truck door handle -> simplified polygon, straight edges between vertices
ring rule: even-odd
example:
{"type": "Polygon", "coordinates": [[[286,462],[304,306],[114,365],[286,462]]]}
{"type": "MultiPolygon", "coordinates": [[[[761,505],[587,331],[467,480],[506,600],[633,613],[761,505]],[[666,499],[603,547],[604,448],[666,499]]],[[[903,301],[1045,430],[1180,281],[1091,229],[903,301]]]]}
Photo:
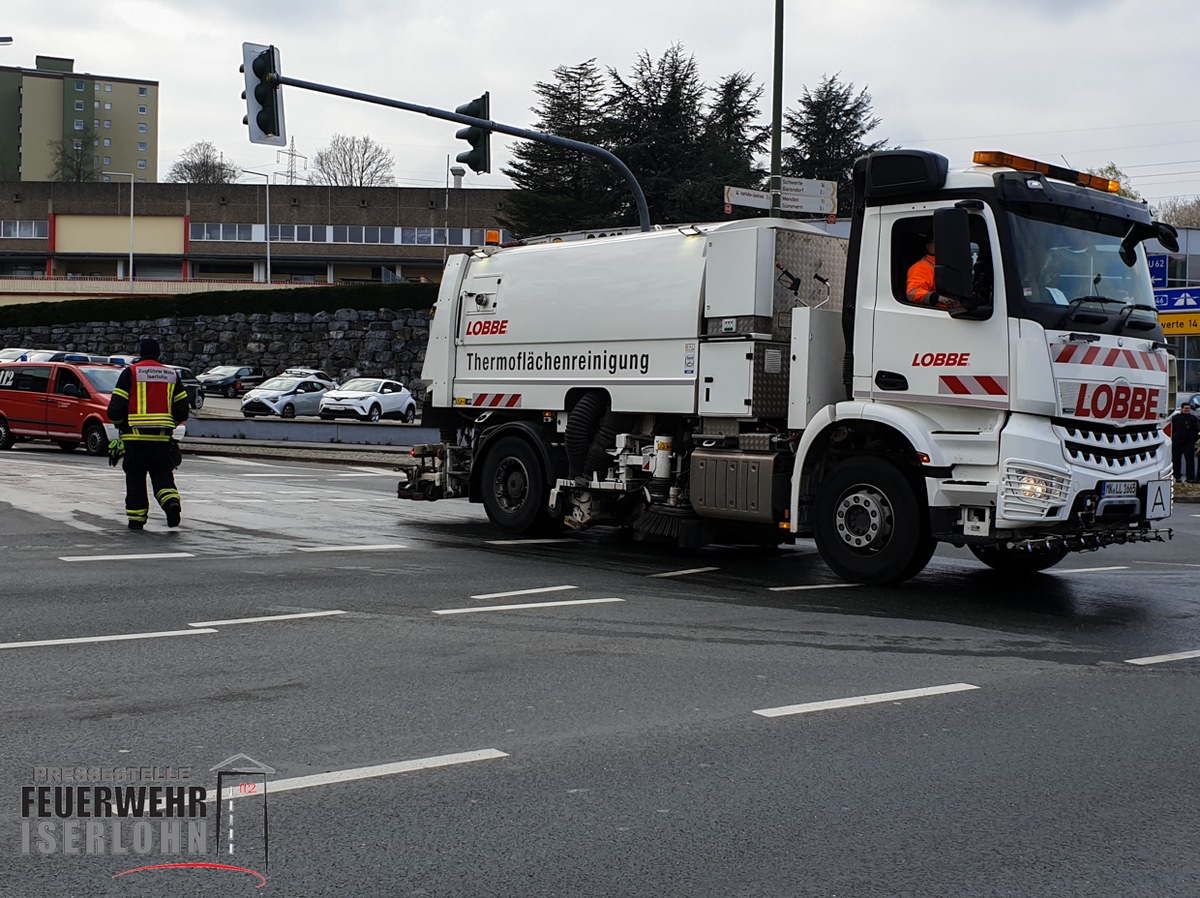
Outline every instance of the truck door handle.
{"type": "Polygon", "coordinates": [[[885,391],[904,391],[908,389],[908,382],[905,376],[898,373],[886,371],[878,371],[875,377],[875,382],[876,386],[885,391]]]}

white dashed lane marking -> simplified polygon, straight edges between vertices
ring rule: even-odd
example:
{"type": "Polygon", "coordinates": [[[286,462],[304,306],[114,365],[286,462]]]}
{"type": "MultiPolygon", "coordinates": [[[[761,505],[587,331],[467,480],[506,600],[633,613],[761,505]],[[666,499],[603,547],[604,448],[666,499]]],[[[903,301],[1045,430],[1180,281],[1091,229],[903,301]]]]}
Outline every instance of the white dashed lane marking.
{"type": "Polygon", "coordinates": [[[1127,659],[1125,663],[1144,666],[1175,661],[1200,658],[1200,651],[1186,651],[1177,653],[1154,656],[1132,659],[1127,659]]]}
{"type": "Polygon", "coordinates": [[[538,603],[503,605],[454,609],[434,610],[433,613],[439,615],[456,615],[498,611],[508,611],[582,605],[612,603],[620,603],[626,600],[619,598],[602,598],[598,599],[591,599],[538,603]]]}
{"type": "Polygon", "coordinates": [[[8,643],[0,643],[0,649],[9,649],[110,642],[170,637],[208,633],[218,633],[216,629],[198,629],[121,634],[89,637],[80,637],[8,643]]]}
{"type": "Polygon", "coordinates": [[[555,586],[545,587],[475,595],[469,596],[473,599],[483,600],[509,597],[513,596],[537,594],[573,590],[579,587],[571,585],[555,586]]]}
{"type": "Polygon", "coordinates": [[[192,553],[182,552],[174,552],[172,553],[149,553],[127,554],[95,555],[59,556],[59,560],[66,562],[120,561],[133,560],[144,560],[178,558],[191,558],[196,556],[192,553]]]}
{"type": "Polygon", "coordinates": [[[899,701],[930,696],[978,689],[980,687],[964,683],[946,685],[868,695],[756,710],[752,713],[767,717],[775,717],[796,715],[828,710],[899,701]]]}
{"type": "Polygon", "coordinates": [[[346,614],[344,610],[329,610],[327,611],[319,611],[234,619],[219,620],[189,623],[188,626],[197,628],[227,626],[243,624],[292,620],[339,615],[346,614]]]}
{"type": "MultiPolygon", "coordinates": [[[[509,755],[496,749],[479,750],[343,770],[271,781],[269,787],[270,794],[319,786],[330,785],[417,771],[505,758],[509,755]]],[[[220,800],[250,797],[251,793],[240,793],[235,786],[222,790],[220,800]]]]}

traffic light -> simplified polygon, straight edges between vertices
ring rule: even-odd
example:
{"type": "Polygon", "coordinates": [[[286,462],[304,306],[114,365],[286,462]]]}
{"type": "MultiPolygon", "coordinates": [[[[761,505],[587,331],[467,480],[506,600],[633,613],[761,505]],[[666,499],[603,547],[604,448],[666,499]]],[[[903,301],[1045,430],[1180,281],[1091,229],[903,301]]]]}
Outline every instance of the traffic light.
{"type": "Polygon", "coordinates": [[[247,104],[247,114],[243,122],[249,126],[250,142],[282,146],[286,145],[282,90],[276,79],[279,74],[279,50],[273,46],[244,43],[242,70],[246,87],[242,95],[247,104]]]}
{"type": "MultiPolygon", "coordinates": [[[[490,173],[490,130],[475,126],[470,126],[456,131],[456,138],[466,140],[473,149],[456,155],[456,161],[464,164],[477,173],[490,173]]],[[[490,92],[484,92],[481,96],[455,108],[456,113],[479,119],[490,121],[490,92]]]]}

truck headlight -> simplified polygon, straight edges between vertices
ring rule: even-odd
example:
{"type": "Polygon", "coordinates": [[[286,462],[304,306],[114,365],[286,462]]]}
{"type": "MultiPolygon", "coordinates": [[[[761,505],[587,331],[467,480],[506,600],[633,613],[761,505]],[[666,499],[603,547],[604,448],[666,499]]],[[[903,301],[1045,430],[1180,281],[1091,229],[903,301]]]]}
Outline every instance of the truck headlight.
{"type": "Polygon", "coordinates": [[[1054,509],[1065,504],[1070,493],[1070,480],[1066,473],[1028,463],[1010,463],[1006,465],[1001,487],[1001,516],[1007,518],[1041,519],[1054,509]]]}

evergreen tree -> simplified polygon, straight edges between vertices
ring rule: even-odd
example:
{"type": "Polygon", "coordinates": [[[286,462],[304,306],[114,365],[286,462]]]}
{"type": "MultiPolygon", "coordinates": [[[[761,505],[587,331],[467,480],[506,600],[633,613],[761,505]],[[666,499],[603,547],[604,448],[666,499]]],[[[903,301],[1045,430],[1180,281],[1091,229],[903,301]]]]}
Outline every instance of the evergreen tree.
{"type": "MultiPolygon", "coordinates": [[[[498,220],[515,235],[523,236],[611,226],[617,221],[623,178],[598,158],[537,141],[521,141],[513,146],[514,161],[502,170],[518,188],[506,202],[505,214],[498,220]]],[[[575,65],[555,68],[553,82],[536,82],[535,91],[541,101],[532,110],[538,118],[530,129],[602,147],[605,136],[605,79],[594,58],[575,65]]]]}
{"type": "MultiPolygon", "coordinates": [[[[672,45],[656,63],[645,50],[638,57],[628,83],[613,69],[608,69],[615,86],[609,104],[609,148],[628,165],[644,190],[652,220],[658,223],[677,223],[713,219],[715,210],[706,200],[706,173],[704,91],[693,56],[685,56],[681,44],[672,45]]],[[[625,205],[624,222],[637,223],[636,212],[631,197],[625,205]]]]}
{"type": "Polygon", "coordinates": [[[816,89],[811,92],[806,86],[797,111],[785,110],[783,130],[796,143],[782,150],[782,169],[785,176],[837,181],[839,215],[847,214],[852,205],[852,173],[855,160],[886,145],[884,141],[866,142],[866,135],[880,125],[880,118],[873,116],[872,98],[865,88],[855,95],[853,83],[842,83],[837,74],[823,77],[816,89]]]}
{"type": "Polygon", "coordinates": [[[708,172],[704,201],[708,208],[710,220],[722,208],[725,185],[752,189],[761,187],[769,172],[755,161],[765,151],[769,138],[769,127],[755,124],[760,114],[758,104],[764,89],[753,83],[752,76],[739,72],[723,78],[712,90],[713,97],[706,114],[703,134],[706,164],[708,172]]]}

